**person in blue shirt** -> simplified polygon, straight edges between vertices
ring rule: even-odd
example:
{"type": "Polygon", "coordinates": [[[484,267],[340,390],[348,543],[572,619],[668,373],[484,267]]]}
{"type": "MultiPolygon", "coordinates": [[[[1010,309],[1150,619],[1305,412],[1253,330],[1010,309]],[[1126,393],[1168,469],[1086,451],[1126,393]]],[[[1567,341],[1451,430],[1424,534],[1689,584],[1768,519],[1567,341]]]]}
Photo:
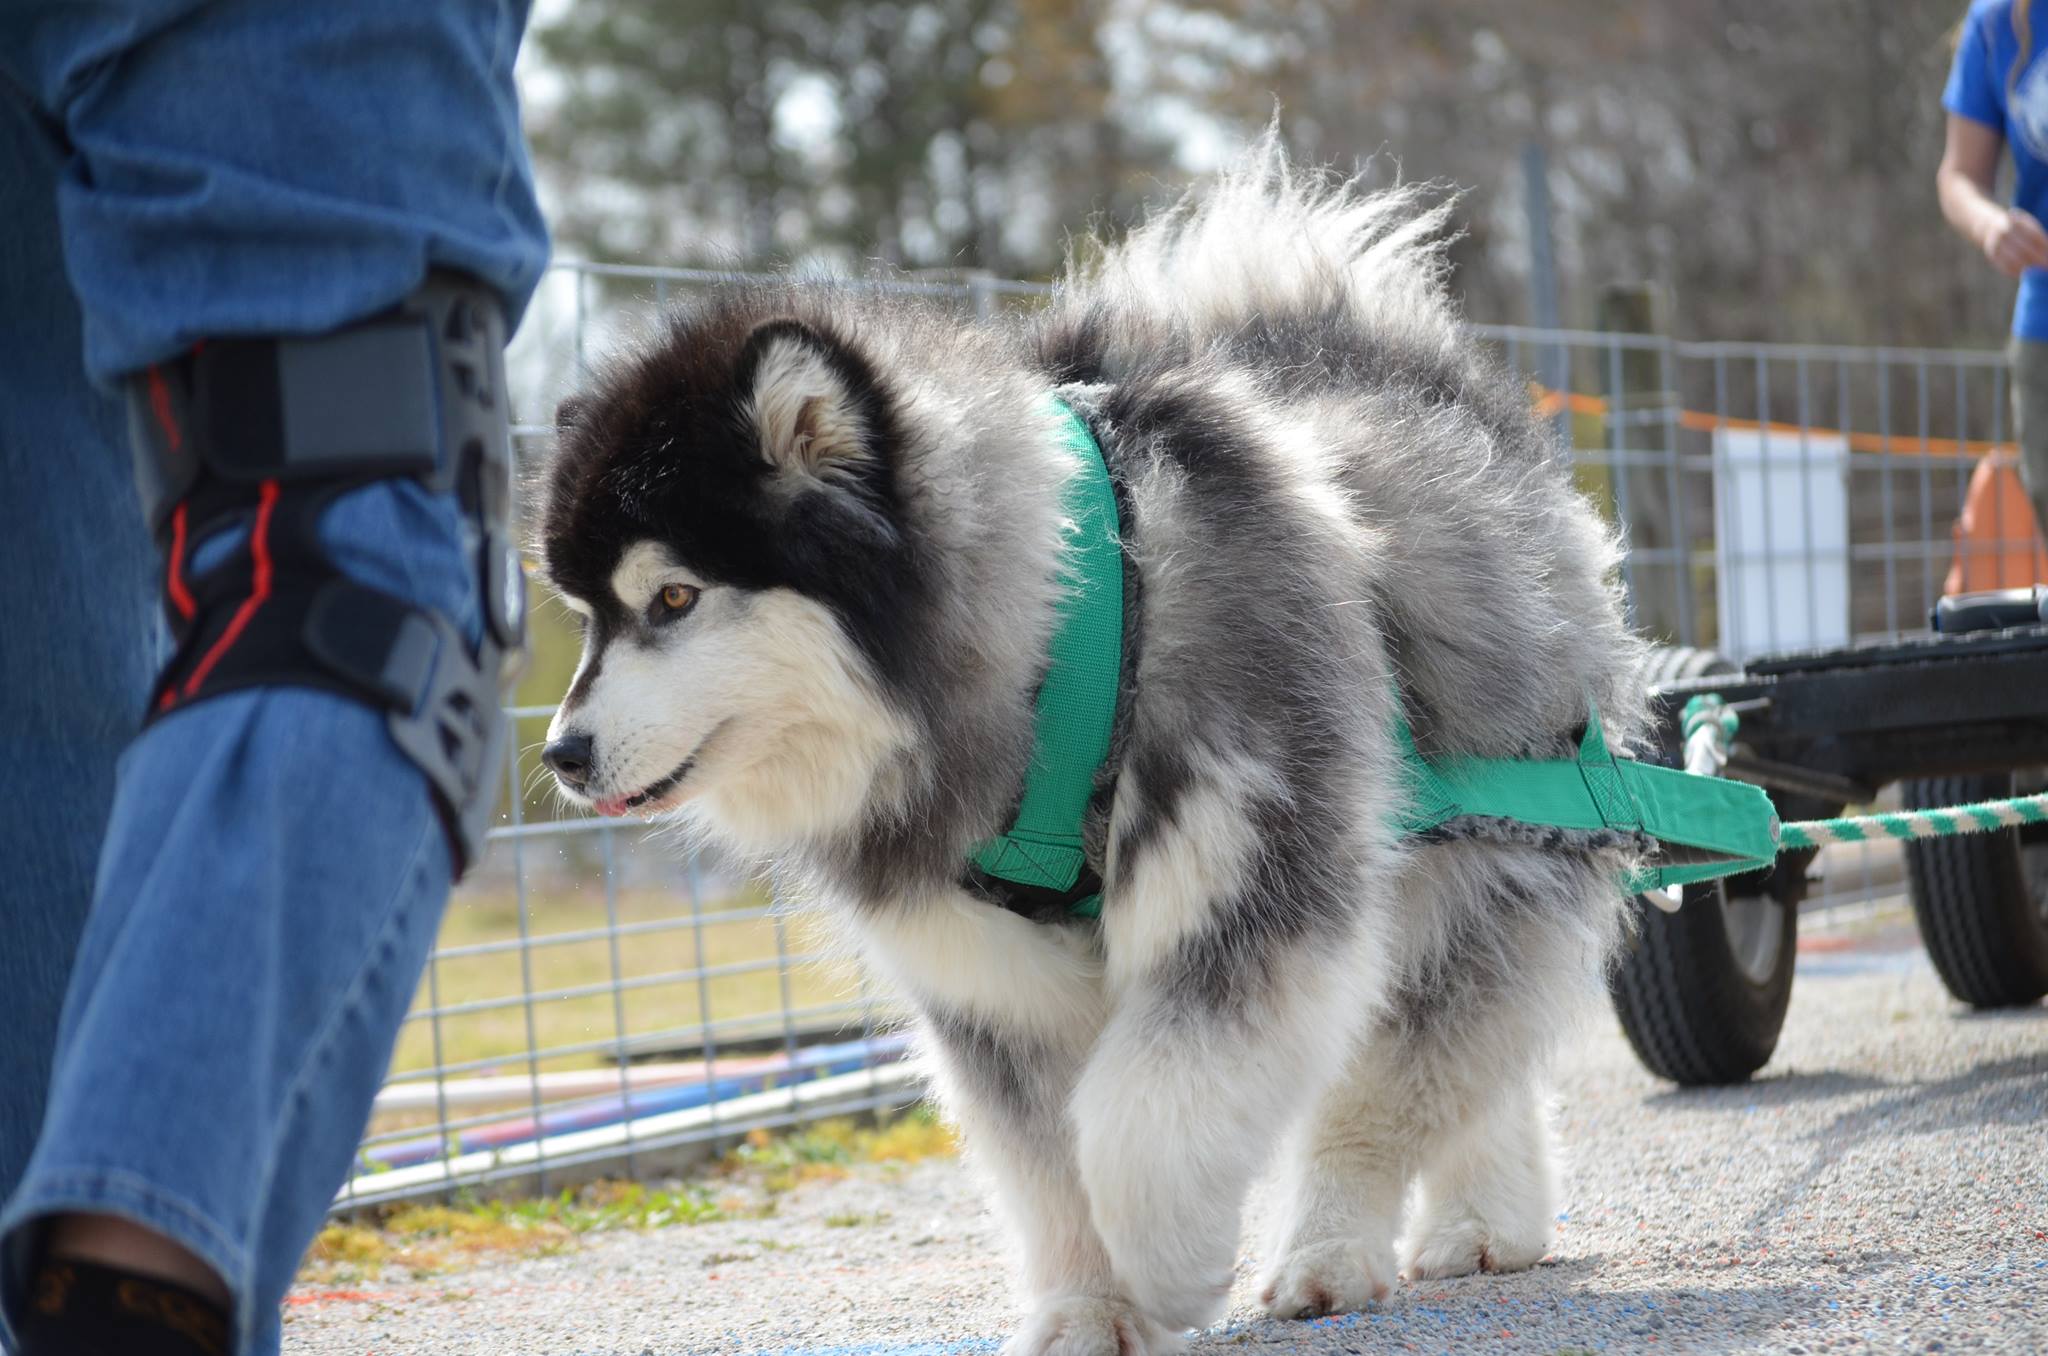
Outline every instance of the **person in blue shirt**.
{"type": "Polygon", "coordinates": [[[2048,216],[2048,61],[2042,57],[2048,36],[2048,11],[2033,0],[1974,0],[1962,25],[1942,104],[1948,113],[1944,154],[1936,178],[1944,217],[2000,271],[2019,280],[2011,342],[2015,436],[2020,448],[2021,474],[2042,536],[2048,537],[2048,233],[2041,221],[2048,216]],[[2009,147],[2016,168],[2013,202],[2005,206],[1993,196],[2000,154],[2009,147]]]}

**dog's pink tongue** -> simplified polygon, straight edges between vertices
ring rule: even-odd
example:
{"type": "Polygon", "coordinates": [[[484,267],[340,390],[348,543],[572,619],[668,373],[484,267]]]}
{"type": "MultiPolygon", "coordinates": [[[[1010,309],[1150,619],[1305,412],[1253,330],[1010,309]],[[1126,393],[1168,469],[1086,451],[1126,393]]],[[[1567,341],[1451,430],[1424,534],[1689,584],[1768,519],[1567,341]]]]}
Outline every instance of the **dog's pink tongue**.
{"type": "Polygon", "coordinates": [[[628,809],[626,797],[618,797],[602,798],[595,801],[594,806],[599,814],[608,817],[620,817],[626,814],[628,809]]]}

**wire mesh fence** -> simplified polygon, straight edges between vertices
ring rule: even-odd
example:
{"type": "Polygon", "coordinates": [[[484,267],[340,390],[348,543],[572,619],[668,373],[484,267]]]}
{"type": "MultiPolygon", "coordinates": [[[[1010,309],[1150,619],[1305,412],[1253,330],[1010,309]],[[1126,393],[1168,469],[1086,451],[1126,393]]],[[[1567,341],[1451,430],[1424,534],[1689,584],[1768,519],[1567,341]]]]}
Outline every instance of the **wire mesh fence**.
{"type": "MultiPolygon", "coordinates": [[[[545,1193],[582,1174],[659,1172],[681,1152],[767,1127],[906,1104],[920,1095],[891,1003],[758,885],[663,829],[565,815],[542,789],[536,748],[575,661],[575,642],[559,608],[536,596],[533,661],[512,712],[520,751],[485,859],[456,892],[339,1209],[498,1183],[545,1193]]],[[[2024,584],[2048,576],[2010,453],[2005,360],[1997,352],[1680,342],[1663,336],[1473,325],[1469,332],[1525,380],[1578,484],[1626,536],[1624,583],[1636,625],[1666,643],[1716,649],[1734,658],[1889,637],[1924,628],[1928,609],[1943,592],[2024,584]]],[[[524,412],[551,409],[603,351],[642,332],[672,299],[723,276],[699,271],[563,263],[553,268],[509,360],[524,412]]],[[[1857,907],[1902,890],[1897,845],[1873,843],[1827,849],[1811,907],[1857,907]]],[[[1037,305],[1045,286],[980,277],[928,277],[875,285],[986,315],[1037,305]]],[[[544,422],[514,427],[520,462],[530,468],[552,433],[544,422]]]]}

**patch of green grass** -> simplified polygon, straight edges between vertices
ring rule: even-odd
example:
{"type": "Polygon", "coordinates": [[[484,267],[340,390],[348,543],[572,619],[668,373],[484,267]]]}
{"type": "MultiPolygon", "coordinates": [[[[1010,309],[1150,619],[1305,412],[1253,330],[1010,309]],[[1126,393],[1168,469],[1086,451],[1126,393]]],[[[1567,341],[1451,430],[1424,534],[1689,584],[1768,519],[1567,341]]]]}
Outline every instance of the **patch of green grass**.
{"type": "MultiPolygon", "coordinates": [[[[858,1165],[879,1165],[888,1170],[958,1150],[953,1133],[928,1106],[921,1105],[876,1125],[839,1117],[778,1134],[756,1130],[718,1162],[703,1181],[657,1186],[609,1179],[544,1197],[487,1199],[466,1194],[447,1205],[400,1204],[374,1211],[365,1222],[336,1222],[322,1231],[309,1250],[298,1279],[304,1284],[333,1285],[403,1271],[416,1277],[445,1274],[489,1260],[552,1255],[574,1247],[584,1235],[621,1229],[641,1230],[774,1216],[777,1196],[804,1182],[843,1177],[858,1165]]],[[[833,1227],[856,1227],[886,1222],[888,1214],[847,1214],[827,1217],[833,1227]]],[[[737,1240],[762,1252],[797,1250],[766,1237],[737,1240]]]]}
{"type": "Polygon", "coordinates": [[[952,1157],[958,1154],[959,1142],[955,1129],[943,1121],[932,1103],[920,1102],[894,1118],[874,1127],[871,1136],[860,1141],[859,1151],[866,1161],[910,1165],[933,1157],[952,1157]]]}
{"type": "Polygon", "coordinates": [[[756,1248],[765,1253],[781,1253],[802,1251],[802,1245],[786,1243],[770,1238],[741,1238],[739,1242],[756,1248]]]}
{"type": "Polygon", "coordinates": [[[369,1266],[379,1266],[389,1260],[391,1249],[385,1237],[374,1229],[348,1224],[331,1224],[321,1231],[309,1251],[308,1264],[317,1264],[332,1271],[348,1270],[356,1271],[369,1266]]]}
{"type": "Polygon", "coordinates": [[[856,1163],[907,1166],[931,1157],[950,1156],[957,1152],[957,1137],[928,1104],[920,1104],[881,1125],[868,1125],[844,1118],[827,1119],[780,1135],[757,1129],[725,1156],[722,1167],[728,1175],[745,1179],[773,1195],[788,1190],[801,1182],[841,1178],[856,1163]]]}
{"type": "Polygon", "coordinates": [[[575,1192],[566,1191],[554,1198],[536,1201],[495,1202],[483,1208],[503,1212],[506,1216],[536,1218],[559,1224],[577,1234],[616,1229],[647,1230],[677,1224],[697,1224],[726,1217],[724,1211],[713,1199],[708,1188],[695,1183],[673,1188],[652,1187],[632,1182],[598,1182],[575,1192]]]}
{"type": "Polygon", "coordinates": [[[651,1188],[635,1183],[601,1182],[546,1198],[515,1200],[459,1199],[454,1205],[401,1205],[379,1212],[373,1225],[336,1223],[323,1230],[310,1248],[300,1275],[301,1282],[327,1284],[400,1269],[418,1276],[443,1274],[488,1259],[553,1255],[574,1246],[580,1235],[612,1229],[653,1229],[675,1224],[694,1224],[727,1217],[705,1187],[693,1185],[672,1189],[651,1188]]]}
{"type": "Polygon", "coordinates": [[[888,1222],[893,1217],[886,1212],[861,1213],[855,1212],[844,1212],[827,1215],[822,1222],[828,1227],[849,1228],[871,1226],[888,1222]]]}

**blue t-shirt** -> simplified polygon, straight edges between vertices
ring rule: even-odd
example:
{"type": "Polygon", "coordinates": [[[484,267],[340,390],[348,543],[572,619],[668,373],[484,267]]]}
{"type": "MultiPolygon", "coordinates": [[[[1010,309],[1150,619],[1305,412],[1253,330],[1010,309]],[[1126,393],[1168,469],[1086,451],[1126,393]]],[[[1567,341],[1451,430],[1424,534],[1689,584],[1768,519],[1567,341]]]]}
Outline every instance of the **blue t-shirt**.
{"type": "MultiPolygon", "coordinates": [[[[1974,0],[1964,24],[1942,102],[1946,111],[1986,125],[2003,134],[2016,166],[2014,204],[2048,224],[2048,62],[2041,57],[2048,45],[2048,6],[2025,0],[2016,2],[2034,6],[2028,53],[2014,78],[2020,43],[2013,12],[2016,0],[1974,0]]],[[[2048,270],[2030,269],[2022,274],[2014,311],[2013,334],[2024,338],[2048,340],[2048,270]]]]}

